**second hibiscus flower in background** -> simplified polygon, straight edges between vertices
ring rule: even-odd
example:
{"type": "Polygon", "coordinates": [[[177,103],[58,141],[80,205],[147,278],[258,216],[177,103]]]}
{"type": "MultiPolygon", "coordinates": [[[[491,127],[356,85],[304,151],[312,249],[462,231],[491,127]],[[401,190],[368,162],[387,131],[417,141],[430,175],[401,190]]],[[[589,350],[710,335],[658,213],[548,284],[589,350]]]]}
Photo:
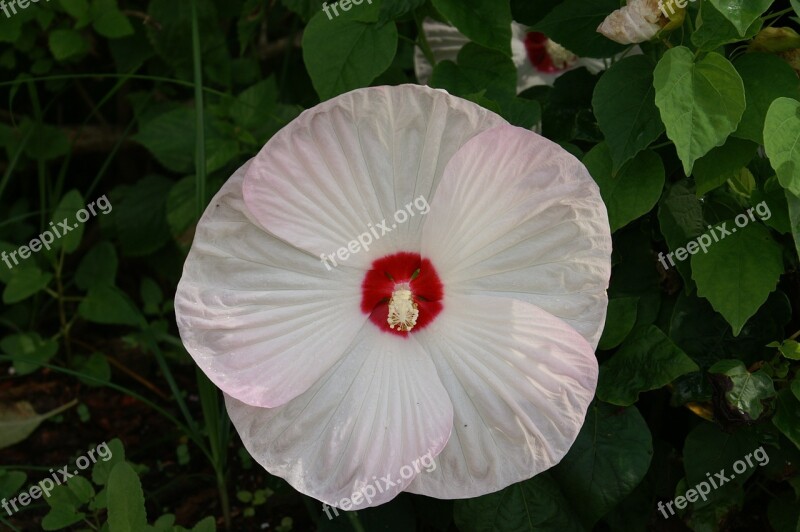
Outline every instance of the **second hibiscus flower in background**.
{"type": "MultiPolygon", "coordinates": [[[[607,68],[607,60],[592,58],[580,58],[542,33],[528,31],[524,25],[514,22],[512,26],[512,38],[511,45],[514,64],[517,68],[517,93],[532,87],[542,85],[552,85],[559,76],[568,71],[585,66],[593,75],[607,68]]],[[[448,60],[455,62],[459,52],[470,40],[452,26],[427,18],[423,23],[423,30],[436,62],[448,60]]],[[[427,84],[432,76],[432,66],[418,47],[415,51],[415,72],[420,83],[427,84]]]]}

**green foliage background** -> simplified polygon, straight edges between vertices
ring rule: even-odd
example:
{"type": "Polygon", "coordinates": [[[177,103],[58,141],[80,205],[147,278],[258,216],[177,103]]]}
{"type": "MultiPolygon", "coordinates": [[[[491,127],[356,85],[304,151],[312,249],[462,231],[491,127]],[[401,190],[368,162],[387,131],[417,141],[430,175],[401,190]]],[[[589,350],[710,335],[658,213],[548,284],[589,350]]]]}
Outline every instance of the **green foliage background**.
{"type": "MultiPolygon", "coordinates": [[[[103,195],[114,206],[11,270],[0,263],[3,305],[0,314],[0,358],[15,384],[51,379],[74,386],[78,397],[99,388],[135,398],[171,424],[160,443],[179,457],[180,470],[156,475],[121,458],[89,480],[71,482],[49,500],[9,520],[0,513],[0,526],[119,530],[180,530],[174,518],[141,488],[204,471],[203,483],[217,491],[217,500],[194,530],[251,529],[266,521],[279,530],[538,530],[751,530],[800,531],[800,298],[800,82],[799,2],[787,1],[698,0],[690,2],[683,24],[641,45],[641,55],[598,34],[595,27],[621,4],[616,0],[373,0],[328,20],[318,0],[39,0],[9,17],[0,12],[0,251],[10,252],[103,195]],[[347,91],[370,85],[414,83],[414,45],[431,57],[420,26],[426,16],[450,22],[471,40],[455,61],[435,64],[431,84],[491,109],[519,127],[536,127],[582,160],[598,184],[609,211],[614,247],[608,320],[597,354],[601,367],[597,396],[578,440],[562,463],[544,474],[485,497],[452,502],[404,494],[385,506],[328,520],[316,504],[275,478],[257,478],[258,489],[244,489],[242,478],[252,474],[214,387],[194,369],[177,336],[171,302],[198,215],[228,176],[303,109],[347,91]],[[534,87],[518,95],[510,44],[512,19],[544,34],[582,57],[605,58],[608,68],[596,76],[580,68],[561,75],[552,87],[534,87]],[[770,458],[665,519],[657,507],[759,448],[770,458]],[[736,229],[702,253],[691,242],[724,229],[736,229]],[[695,252],[670,267],[663,257],[684,247],[695,252]],[[740,225],[737,218],[760,204],[770,211],[740,225]],[[169,391],[162,398],[141,381],[169,391]]],[[[65,432],[91,415],[84,403],[73,413],[38,416],[30,406],[8,410],[0,394],[0,448],[12,447],[54,419],[65,432]]],[[[0,497],[12,497],[34,477],[19,464],[7,463],[0,470],[0,497]]],[[[155,461],[143,452],[136,462],[155,461]]]]}

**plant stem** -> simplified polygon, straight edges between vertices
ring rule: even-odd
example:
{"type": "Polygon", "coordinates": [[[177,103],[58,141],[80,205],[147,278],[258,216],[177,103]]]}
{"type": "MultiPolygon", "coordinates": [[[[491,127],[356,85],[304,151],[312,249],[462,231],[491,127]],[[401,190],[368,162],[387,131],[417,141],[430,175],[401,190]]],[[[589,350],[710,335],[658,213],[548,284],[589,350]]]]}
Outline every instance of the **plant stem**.
{"type": "Polygon", "coordinates": [[[70,326],[66,319],[66,314],[64,304],[65,300],[62,273],[65,255],[63,247],[60,252],[60,256],[55,269],[55,273],[57,288],[56,299],[57,297],[59,315],[60,329],[63,339],[66,357],[68,364],[72,362],[72,355],[70,338],[69,334],[70,326]]]}
{"type": "Polygon", "coordinates": [[[351,525],[356,532],[365,532],[365,529],[359,519],[356,512],[347,512],[346,514],[351,525]]]}

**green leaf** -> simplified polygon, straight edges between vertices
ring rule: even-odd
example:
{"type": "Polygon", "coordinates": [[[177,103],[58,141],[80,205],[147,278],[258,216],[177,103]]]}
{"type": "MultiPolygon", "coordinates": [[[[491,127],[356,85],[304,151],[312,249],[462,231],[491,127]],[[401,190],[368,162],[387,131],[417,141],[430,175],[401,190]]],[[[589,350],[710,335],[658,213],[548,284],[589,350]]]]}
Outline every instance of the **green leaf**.
{"type": "Polygon", "coordinates": [[[118,260],[115,248],[111,243],[104,241],[91,248],[81,261],[77,269],[75,276],[76,285],[83,290],[87,290],[94,286],[103,285],[114,286],[118,264],[118,260]]]}
{"type": "Polygon", "coordinates": [[[612,175],[612,162],[610,149],[606,143],[597,144],[584,158],[583,162],[598,185],[603,199],[607,207],[610,225],[613,232],[650,211],[658,201],[665,183],[665,171],[660,157],[650,150],[641,152],[623,166],[615,176],[612,175]]]}
{"type": "Polygon", "coordinates": [[[202,56],[203,62],[207,69],[211,66],[230,62],[224,35],[215,3],[211,0],[193,0],[193,2],[176,2],[172,0],[150,0],[147,13],[158,25],[150,24],[146,26],[148,37],[157,54],[175,70],[174,77],[190,79],[193,71],[193,55],[192,32],[192,3],[196,6],[202,56]]]}
{"type": "Polygon", "coordinates": [[[78,378],[85,384],[91,387],[102,386],[111,381],[111,369],[105,356],[101,353],[93,353],[91,356],[79,358],[74,369],[81,374],[78,378]]]}
{"type": "Polygon", "coordinates": [[[21,471],[12,471],[4,469],[0,469],[0,498],[6,499],[15,496],[20,489],[24,486],[27,480],[27,474],[21,471]]]}
{"type": "Polygon", "coordinates": [[[55,59],[60,61],[81,56],[89,50],[88,43],[78,31],[70,29],[60,29],[49,32],[49,47],[55,59]]]}
{"type": "Polygon", "coordinates": [[[0,16],[0,42],[15,43],[19,40],[22,34],[22,26],[24,25],[25,21],[22,16],[14,16],[12,17],[0,16]]]}
{"type": "Polygon", "coordinates": [[[561,462],[551,472],[586,529],[590,530],[596,521],[624,499],[641,482],[648,470],[653,453],[652,437],[646,423],[636,408],[621,409],[604,403],[597,403],[589,408],[585,422],[575,442],[561,462]]]}
{"type": "Polygon", "coordinates": [[[652,440],[646,424],[635,408],[622,409],[598,402],[590,407],[584,424],[571,449],[558,465],[549,471],[491,494],[476,498],[456,501],[454,517],[458,529],[466,532],[501,531],[582,531],[590,529],[595,522],[629,494],[646,474],[653,453],[652,440]]]}
{"type": "Polygon", "coordinates": [[[313,16],[321,10],[323,0],[281,0],[282,4],[295,13],[297,13],[306,22],[310,20],[313,16]]]}
{"type": "Polygon", "coordinates": [[[450,61],[441,61],[435,66],[430,83],[431,87],[442,88],[453,94],[474,102],[496,112],[514,125],[528,129],[534,126],[541,118],[541,108],[539,102],[516,97],[517,69],[512,60],[498,52],[474,43],[468,43],[459,51],[457,64],[450,61]]]}
{"type": "MultiPolygon", "coordinates": [[[[560,75],[554,82],[553,87],[540,92],[540,98],[547,98],[543,103],[542,134],[551,140],[562,143],[578,140],[585,140],[595,144],[602,139],[602,135],[592,114],[591,108],[594,89],[599,78],[593,75],[586,68],[580,68],[568,71],[560,75]]],[[[531,94],[537,87],[525,92],[531,94]]]]}
{"type": "Polygon", "coordinates": [[[78,190],[72,189],[64,195],[53,213],[52,222],[50,229],[52,233],[54,226],[62,236],[56,239],[53,248],[56,249],[63,248],[66,253],[71,253],[77,249],[80,244],[85,228],[85,224],[77,220],[76,213],[85,207],[85,202],[82,196],[78,190]],[[66,221],[71,230],[65,233],[63,227],[57,224],[66,221]]]}
{"type": "Polygon", "coordinates": [[[96,493],[91,483],[86,479],[80,476],[74,476],[67,481],[67,486],[77,500],[80,505],[83,505],[89,503],[96,493]]]}
{"type": "Polygon", "coordinates": [[[697,27],[691,36],[692,44],[705,51],[711,51],[728,44],[740,41],[744,38],[753,38],[761,28],[761,21],[757,20],[750,25],[744,36],[740,36],[737,29],[712,3],[703,1],[700,6],[700,12],[697,18],[697,27]]]}
{"type": "Polygon", "coordinates": [[[144,497],[140,480],[133,468],[125,462],[120,462],[113,467],[109,477],[107,491],[108,513],[108,520],[109,532],[140,532],[148,527],[147,522],[144,497]]]}
{"type": "Polygon", "coordinates": [[[774,54],[758,53],[749,53],[739,57],[733,63],[742,78],[745,89],[747,106],[735,136],[748,139],[760,144],[764,143],[764,127],[767,114],[772,103],[778,98],[782,97],[800,99],[800,90],[797,75],[788,63],[774,54]]]}
{"type": "Polygon", "coordinates": [[[36,266],[27,266],[12,271],[12,274],[3,292],[3,302],[6,304],[13,304],[28,298],[45,289],[53,278],[53,274],[43,272],[36,266]]]}
{"type": "Polygon", "coordinates": [[[510,45],[512,36],[511,29],[512,18],[510,5],[507,0],[496,1],[478,0],[432,0],[433,6],[464,35],[474,42],[489,48],[500,51],[506,56],[511,57],[511,49],[510,45]]]}
{"type": "Polygon", "coordinates": [[[511,7],[513,19],[518,22],[530,26],[542,19],[550,11],[559,4],[561,0],[538,0],[534,3],[529,0],[511,0],[511,7]]]}
{"type": "Polygon", "coordinates": [[[392,1],[382,1],[380,7],[380,12],[377,23],[382,24],[397,19],[409,13],[422,6],[426,3],[426,0],[394,0],[392,1]]]}
{"type": "Polygon", "coordinates": [[[61,413],[77,404],[77,399],[42,415],[37,414],[29,402],[23,401],[10,404],[0,402],[0,449],[4,449],[25,440],[37,429],[42,422],[61,413]]]}
{"type": "Polygon", "coordinates": [[[530,100],[507,94],[493,94],[491,99],[499,104],[499,109],[498,113],[512,125],[526,129],[531,129],[541,121],[542,113],[541,105],[538,101],[530,100]]]}
{"type": "Polygon", "coordinates": [[[140,125],[139,132],[131,137],[132,139],[142,144],[163,166],[172,171],[179,173],[191,172],[194,168],[194,133],[196,129],[196,118],[194,109],[181,107],[154,116],[140,125]]]}
{"type": "Polygon", "coordinates": [[[776,412],[772,419],[774,425],[790,440],[800,449],[800,400],[794,395],[790,389],[787,388],[780,391],[777,396],[777,407],[776,412]]]}
{"type": "Polygon", "coordinates": [[[708,301],[699,297],[680,294],[673,310],[669,331],[669,337],[701,366],[709,367],[721,359],[740,357],[744,352],[754,360],[771,358],[775,355],[774,350],[765,346],[770,340],[783,334],[785,325],[789,322],[791,315],[791,306],[787,298],[783,293],[776,291],[770,295],[767,302],[746,325],[738,337],[734,337],[730,326],[720,314],[715,312],[708,301]]]}
{"type": "Polygon", "coordinates": [[[457,500],[454,507],[454,521],[459,530],[464,532],[557,530],[561,532],[580,532],[584,530],[569,503],[565,498],[558,484],[548,471],[523,482],[512,485],[500,491],[476,498],[457,500]]]}
{"type": "MultiPolygon", "coordinates": [[[[85,516],[84,512],[79,512],[74,508],[62,505],[54,505],[42,520],[42,530],[49,531],[61,530],[66,528],[83,520],[85,516]]],[[[62,488],[62,486],[58,486],[57,489],[62,488]]],[[[64,485],[63,489],[67,489],[64,485]]]]}
{"type": "Polygon", "coordinates": [[[196,187],[194,175],[182,179],[173,185],[169,192],[167,206],[167,218],[171,233],[173,237],[177,238],[192,225],[195,220],[196,214],[196,187]]]}
{"type": "Polygon", "coordinates": [[[732,193],[740,196],[744,199],[749,200],[757,188],[755,178],[748,168],[742,168],[728,179],[728,184],[732,193]]]}
{"type": "Polygon", "coordinates": [[[119,439],[114,438],[103,447],[103,443],[99,446],[103,452],[99,459],[94,465],[92,471],[92,479],[94,483],[100,486],[105,486],[108,482],[112,470],[117,464],[125,462],[125,453],[123,445],[119,439]]]}
{"type": "Polygon", "coordinates": [[[115,208],[116,214],[114,221],[123,254],[127,256],[144,256],[155,252],[170,240],[170,231],[166,216],[166,206],[170,190],[174,182],[161,176],[148,176],[139,181],[135,186],[127,190],[124,197],[115,208]]]}
{"type": "Polygon", "coordinates": [[[693,173],[696,183],[696,193],[699,197],[722,185],[750,162],[756,155],[759,145],[751,141],[733,137],[729,137],[723,145],[715,148],[696,161],[693,173]]]}
{"type": "Polygon", "coordinates": [[[146,314],[159,314],[160,305],[163,300],[163,292],[157,283],[148,277],[144,277],[141,282],[140,289],[140,293],[143,303],[143,312],[146,314]]]}
{"type": "Polygon", "coordinates": [[[206,171],[210,173],[222,169],[240,154],[239,143],[234,139],[215,136],[206,139],[206,171]]]}
{"type": "Polygon", "coordinates": [[[767,513],[771,530],[778,531],[797,532],[800,528],[800,505],[797,504],[794,494],[787,490],[772,498],[769,502],[767,513]]]}
{"type": "Polygon", "coordinates": [[[609,403],[624,406],[632,405],[637,401],[640,393],[660,388],[670,383],[679,376],[699,370],[698,365],[679,348],[657,327],[652,325],[635,330],[623,344],[615,355],[601,366],[597,394],[598,398],[609,403]]]}
{"type": "Polygon", "coordinates": [[[353,10],[330,21],[322,11],[312,18],[305,30],[302,43],[303,57],[314,87],[323,101],[348,91],[368,85],[391,65],[396,53],[398,37],[397,27],[393,21],[380,27],[377,23],[367,23],[356,19],[353,10]]]}
{"type": "Polygon", "coordinates": [[[622,343],[634,327],[637,317],[638,297],[625,297],[623,298],[614,298],[609,300],[607,313],[603,333],[598,345],[598,349],[605,350],[612,349],[622,343]]]}
{"type": "Polygon", "coordinates": [[[80,304],[78,308],[78,315],[91,322],[103,324],[136,326],[144,323],[144,318],[133,303],[124,292],[113,286],[98,285],[89,289],[87,296],[80,304]]]}
{"type": "Polygon", "coordinates": [[[271,119],[271,113],[278,101],[279,94],[276,79],[272,76],[269,78],[261,81],[242,92],[231,105],[229,112],[235,123],[244,128],[252,129],[271,119]]]}
{"type": "Polygon", "coordinates": [[[800,198],[786,189],[785,194],[788,210],[791,231],[795,245],[795,251],[800,257],[800,198]]]}
{"type": "Polygon", "coordinates": [[[91,16],[93,23],[93,28],[101,35],[110,39],[117,39],[134,34],[134,29],[127,17],[119,9],[117,5],[117,0],[94,0],[91,6],[91,16]]]}
{"type": "Polygon", "coordinates": [[[668,269],[674,265],[686,282],[688,292],[694,291],[691,285],[691,270],[688,263],[674,260],[674,251],[696,237],[703,233],[706,228],[702,206],[688,180],[682,180],[668,187],[659,204],[658,217],[660,227],[666,241],[668,249],[672,251],[658,257],[664,269],[668,269]]]}
{"type": "Polygon", "coordinates": [[[12,358],[15,371],[20,375],[28,375],[39,369],[42,365],[48,363],[58,350],[58,343],[51,339],[43,340],[38,333],[20,333],[5,337],[0,343],[0,349],[12,358]]]}
{"type": "Polygon", "coordinates": [[[772,176],[762,183],[760,188],[756,189],[753,193],[750,199],[750,203],[758,208],[761,204],[768,209],[768,217],[762,217],[762,221],[770,227],[783,234],[791,234],[791,227],[788,203],[786,197],[787,192],[780,184],[776,176],[772,176]]]}
{"type": "Polygon", "coordinates": [[[434,69],[431,79],[431,86],[444,89],[453,94],[463,97],[473,94],[493,91],[515,95],[517,83],[517,69],[512,60],[495,51],[473,43],[468,43],[459,52],[457,65],[450,61],[439,62],[434,69]]]}
{"type": "Polygon", "coordinates": [[[774,241],[767,228],[757,223],[750,223],[743,227],[737,227],[733,222],[729,221],[716,226],[711,236],[720,238],[719,242],[711,243],[706,252],[693,255],[691,262],[694,279],[697,285],[698,295],[707,298],[716,311],[722,314],[731,325],[736,336],[748,320],[766,300],[769,293],[774,290],[783,271],[783,256],[782,247],[774,241]]]}
{"type": "Polygon", "coordinates": [[[786,340],[779,345],[779,350],[784,357],[791,360],[800,360],[800,343],[794,340],[786,340]]]}
{"type": "Polygon", "coordinates": [[[653,85],[653,75],[655,63],[645,55],[639,55],[626,58],[615,64],[601,76],[595,88],[592,103],[599,126],[611,151],[614,172],[618,171],[622,165],[648,146],[664,132],[665,128],[655,103],[655,91],[653,85]]]}
{"type": "Polygon", "coordinates": [[[25,155],[33,159],[38,160],[49,161],[60,157],[66,154],[70,151],[70,141],[62,129],[50,125],[37,123],[25,119],[21,128],[23,137],[30,134],[34,142],[29,142],[25,148],[25,155]],[[32,133],[29,129],[33,129],[32,133]]]}
{"type": "Polygon", "coordinates": [[[746,414],[753,420],[758,419],[763,411],[763,401],[775,396],[775,391],[772,380],[763,370],[759,370],[754,373],[749,372],[741,360],[726,359],[718,362],[708,369],[709,373],[723,375],[730,380],[725,387],[725,394],[728,404],[746,414]]]}
{"type": "Polygon", "coordinates": [[[655,100],[666,128],[668,137],[674,142],[686,175],[691,175],[694,162],[715,147],[722,145],[730,134],[735,131],[745,110],[745,95],[742,80],[730,62],[723,56],[713,52],[696,62],[693,53],[687,47],[679,46],[667,51],[657,65],[654,74],[655,100]]]}
{"type": "Polygon", "coordinates": [[[795,376],[795,378],[792,383],[790,387],[791,390],[794,396],[799,400],[800,400],[800,376],[795,376]]]}
{"type": "Polygon", "coordinates": [[[88,25],[91,19],[90,14],[90,8],[88,0],[60,0],[60,3],[63,9],[72,17],[76,19],[76,29],[82,28],[88,25]]]}
{"type": "Polygon", "coordinates": [[[216,521],[212,515],[203,519],[197,523],[191,532],[216,532],[216,521]]]}
{"type": "MultiPolygon", "coordinates": [[[[706,422],[702,422],[690,432],[686,438],[683,451],[683,458],[686,475],[686,481],[689,486],[694,486],[701,482],[709,482],[706,473],[712,474],[724,470],[725,477],[730,477],[734,464],[738,460],[743,460],[747,454],[752,452],[758,448],[760,444],[758,438],[751,432],[747,430],[739,430],[732,433],[725,432],[713,424],[706,422]]],[[[729,481],[741,485],[756,470],[749,467],[744,473],[738,474],[729,481]]]]}
{"type": "Polygon", "coordinates": [[[533,25],[532,30],[543,33],[556,42],[579,56],[596,58],[605,57],[610,57],[623,51],[626,47],[608,39],[596,31],[598,27],[608,15],[620,7],[618,0],[565,0],[552,9],[543,19],[533,25]]]}
{"type": "Polygon", "coordinates": [[[774,0],[710,0],[713,5],[734,25],[739,32],[740,36],[744,37],[747,33],[748,27],[760,17],[770,6],[774,0]]]}
{"type": "Polygon", "coordinates": [[[794,195],[800,195],[800,102],[790,98],[781,97],[775,100],[770,107],[767,113],[764,130],[764,144],[767,155],[773,168],[776,172],[781,185],[794,195]]]}

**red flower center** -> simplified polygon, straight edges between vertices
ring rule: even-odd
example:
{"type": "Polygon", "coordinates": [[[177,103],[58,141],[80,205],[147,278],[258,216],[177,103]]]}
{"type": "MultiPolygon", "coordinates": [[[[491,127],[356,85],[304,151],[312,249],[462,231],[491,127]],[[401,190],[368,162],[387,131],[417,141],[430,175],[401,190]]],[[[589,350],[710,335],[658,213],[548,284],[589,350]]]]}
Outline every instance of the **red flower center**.
{"type": "Polygon", "coordinates": [[[545,73],[557,73],[567,70],[576,60],[573,55],[559,46],[555,45],[547,36],[542,33],[536,32],[530,32],[526,34],[525,45],[529,60],[534,67],[539,71],[545,73]],[[557,57],[553,57],[553,52],[557,50],[557,57]]]}
{"type": "Polygon", "coordinates": [[[422,258],[418,253],[400,252],[374,260],[370,270],[366,274],[362,283],[361,309],[377,327],[386,332],[402,336],[422,329],[432,322],[442,309],[443,286],[430,260],[422,258]]]}

